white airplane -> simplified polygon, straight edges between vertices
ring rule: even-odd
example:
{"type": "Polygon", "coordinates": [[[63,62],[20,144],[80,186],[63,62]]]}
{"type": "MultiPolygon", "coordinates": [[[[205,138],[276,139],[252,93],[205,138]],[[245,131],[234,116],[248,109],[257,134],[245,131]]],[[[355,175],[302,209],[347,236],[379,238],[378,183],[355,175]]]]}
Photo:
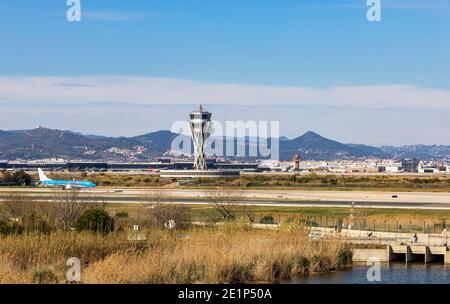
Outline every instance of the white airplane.
{"type": "Polygon", "coordinates": [[[53,180],[48,178],[43,171],[39,168],[38,170],[40,181],[41,184],[45,187],[61,187],[67,190],[69,190],[73,188],[87,188],[91,189],[97,186],[96,185],[96,184],[89,181],[81,180],[53,180]]]}

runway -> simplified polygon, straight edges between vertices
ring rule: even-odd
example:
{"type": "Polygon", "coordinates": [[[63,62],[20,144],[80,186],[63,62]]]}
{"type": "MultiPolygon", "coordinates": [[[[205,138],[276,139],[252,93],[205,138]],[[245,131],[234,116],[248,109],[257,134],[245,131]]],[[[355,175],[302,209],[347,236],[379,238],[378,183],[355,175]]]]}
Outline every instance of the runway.
{"type": "MultiPolygon", "coordinates": [[[[381,192],[327,191],[268,190],[219,190],[223,191],[231,191],[233,195],[237,196],[240,204],[257,206],[280,207],[348,207],[354,202],[356,207],[373,208],[433,209],[450,209],[450,193],[404,192],[399,193],[381,192]]],[[[208,190],[196,189],[113,189],[103,188],[90,191],[85,190],[77,192],[78,199],[83,202],[112,203],[137,203],[141,204],[158,202],[169,204],[206,205],[210,203],[208,196],[208,190]]],[[[10,198],[12,194],[23,196],[35,201],[54,201],[63,191],[58,189],[38,188],[0,188],[0,201],[4,201],[10,198]]]]}

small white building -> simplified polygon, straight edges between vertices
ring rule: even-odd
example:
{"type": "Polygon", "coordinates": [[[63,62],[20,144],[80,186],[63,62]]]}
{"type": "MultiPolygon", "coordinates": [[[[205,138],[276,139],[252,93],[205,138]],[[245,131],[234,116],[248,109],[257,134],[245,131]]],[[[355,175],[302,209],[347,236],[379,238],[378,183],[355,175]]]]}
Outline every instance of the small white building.
{"type": "Polygon", "coordinates": [[[420,161],[418,167],[418,173],[439,173],[439,168],[437,167],[427,166],[426,167],[422,161],[420,161]]]}
{"type": "Polygon", "coordinates": [[[389,166],[386,166],[385,168],[385,172],[390,173],[397,173],[402,172],[402,167],[396,166],[392,166],[393,165],[389,166]]]}

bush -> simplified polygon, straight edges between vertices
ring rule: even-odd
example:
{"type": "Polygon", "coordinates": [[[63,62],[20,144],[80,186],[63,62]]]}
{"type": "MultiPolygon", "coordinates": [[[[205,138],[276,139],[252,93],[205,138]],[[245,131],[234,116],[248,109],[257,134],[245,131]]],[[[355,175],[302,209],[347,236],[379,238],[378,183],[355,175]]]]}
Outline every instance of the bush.
{"type": "Polygon", "coordinates": [[[296,270],[297,274],[305,275],[308,273],[310,265],[310,262],[308,258],[303,256],[301,256],[297,258],[296,267],[297,265],[296,270]]]}
{"type": "Polygon", "coordinates": [[[76,231],[88,231],[97,232],[108,233],[114,230],[114,221],[112,217],[108,215],[106,211],[102,209],[89,209],[82,214],[77,220],[75,224],[76,231]]]}
{"type": "Polygon", "coordinates": [[[311,266],[311,262],[310,262],[307,257],[301,256],[299,258],[298,256],[297,263],[298,265],[301,269],[305,269],[307,271],[309,267],[310,264],[311,266]]]}
{"type": "Polygon", "coordinates": [[[21,234],[22,234],[23,230],[23,226],[18,223],[11,223],[5,220],[0,220],[0,234],[2,235],[21,234]]]}
{"type": "Polygon", "coordinates": [[[4,171],[2,174],[5,181],[6,182],[10,184],[14,184],[18,185],[29,186],[31,185],[32,179],[30,175],[23,171],[17,171],[11,174],[10,172],[4,171]]]}
{"type": "Polygon", "coordinates": [[[266,215],[268,216],[264,216],[260,221],[261,224],[275,224],[275,221],[271,215],[266,215]]]}
{"type": "Polygon", "coordinates": [[[343,269],[346,268],[350,266],[352,262],[353,254],[352,250],[348,247],[346,247],[341,249],[340,250],[338,254],[337,265],[338,270],[339,269],[343,269]]]}
{"type": "Polygon", "coordinates": [[[51,271],[49,270],[46,270],[42,271],[36,271],[33,275],[32,283],[43,284],[57,284],[58,282],[57,276],[51,271]]]}
{"type": "Polygon", "coordinates": [[[39,216],[37,212],[33,209],[30,213],[22,217],[22,224],[26,232],[36,232],[38,233],[47,235],[56,229],[48,222],[48,221],[39,216]]]}
{"type": "Polygon", "coordinates": [[[31,185],[32,180],[31,176],[23,171],[18,171],[13,174],[13,178],[20,184],[22,185],[29,186],[31,185]]]}

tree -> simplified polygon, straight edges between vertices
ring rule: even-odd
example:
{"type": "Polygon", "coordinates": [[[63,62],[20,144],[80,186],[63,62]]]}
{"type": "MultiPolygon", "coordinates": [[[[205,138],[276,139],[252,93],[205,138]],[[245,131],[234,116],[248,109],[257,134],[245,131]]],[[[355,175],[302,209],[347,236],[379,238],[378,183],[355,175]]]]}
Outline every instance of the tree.
{"type": "Polygon", "coordinates": [[[16,227],[20,226],[22,230],[28,232],[35,231],[41,233],[48,234],[55,229],[51,222],[51,218],[46,211],[46,203],[37,203],[24,196],[13,194],[12,193],[3,204],[2,209],[2,216],[6,218],[6,222],[16,227]]]}
{"type": "Polygon", "coordinates": [[[76,221],[81,215],[87,209],[89,204],[85,202],[83,202],[79,195],[78,191],[75,190],[67,191],[62,190],[62,191],[55,195],[54,210],[54,215],[57,222],[62,228],[62,229],[67,230],[73,227],[76,221]]]}
{"type": "Polygon", "coordinates": [[[13,178],[19,185],[30,186],[32,181],[32,180],[31,176],[23,171],[17,171],[13,173],[13,178]]]}
{"type": "Polygon", "coordinates": [[[171,223],[175,223],[177,228],[187,228],[190,223],[190,210],[187,206],[173,205],[155,205],[147,209],[147,214],[155,221],[158,226],[163,227],[169,227],[171,223]]]}
{"type": "Polygon", "coordinates": [[[183,206],[167,203],[166,197],[171,194],[161,189],[157,189],[150,192],[148,196],[144,200],[143,209],[145,214],[150,220],[154,224],[160,227],[166,227],[170,226],[169,224],[174,222],[177,228],[186,228],[190,223],[190,208],[183,206]]]}
{"type": "Polygon", "coordinates": [[[233,209],[234,211],[235,206],[239,204],[241,200],[241,195],[237,192],[229,191],[218,188],[211,190],[207,191],[206,196],[209,200],[212,207],[221,215],[224,220],[230,220],[234,218],[233,209]]]}
{"type": "Polygon", "coordinates": [[[34,208],[35,202],[26,197],[22,195],[14,194],[14,193],[9,195],[3,204],[3,214],[8,218],[14,221],[20,220],[24,215],[28,213],[34,208]]]}
{"type": "Polygon", "coordinates": [[[89,209],[84,212],[77,220],[75,224],[76,231],[86,231],[97,232],[108,233],[114,230],[114,220],[105,210],[101,209],[89,209]]]}
{"type": "Polygon", "coordinates": [[[255,216],[254,211],[252,206],[244,204],[241,204],[241,208],[240,208],[244,216],[246,216],[250,222],[250,223],[254,223],[255,221],[255,216]]]}
{"type": "Polygon", "coordinates": [[[5,182],[11,184],[27,186],[31,186],[32,179],[30,175],[23,171],[17,171],[13,173],[11,173],[7,171],[2,171],[2,175],[5,182]]]}

